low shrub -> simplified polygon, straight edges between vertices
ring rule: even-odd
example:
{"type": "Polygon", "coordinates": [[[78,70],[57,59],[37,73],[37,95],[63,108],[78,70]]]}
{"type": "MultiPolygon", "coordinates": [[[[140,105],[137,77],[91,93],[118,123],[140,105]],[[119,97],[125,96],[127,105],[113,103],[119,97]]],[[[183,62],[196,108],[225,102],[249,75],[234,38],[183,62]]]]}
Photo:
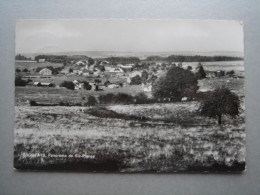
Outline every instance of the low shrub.
{"type": "Polygon", "coordinates": [[[116,94],[108,93],[109,94],[101,95],[100,95],[98,99],[101,104],[130,104],[134,102],[133,99],[134,98],[130,95],[123,93],[116,94]]]}
{"type": "Polygon", "coordinates": [[[32,100],[31,99],[29,103],[31,107],[32,106],[37,106],[38,105],[36,101],[32,100]]]}
{"type": "Polygon", "coordinates": [[[75,86],[73,82],[71,81],[64,81],[63,84],[62,82],[60,86],[63,87],[67,88],[68,89],[74,90],[75,86]]]}
{"type": "Polygon", "coordinates": [[[90,106],[94,106],[98,103],[95,97],[93,96],[89,96],[88,99],[87,105],[90,106]]]}
{"type": "Polygon", "coordinates": [[[135,103],[138,104],[142,104],[149,103],[149,100],[146,94],[142,92],[138,93],[135,97],[135,103]]]}

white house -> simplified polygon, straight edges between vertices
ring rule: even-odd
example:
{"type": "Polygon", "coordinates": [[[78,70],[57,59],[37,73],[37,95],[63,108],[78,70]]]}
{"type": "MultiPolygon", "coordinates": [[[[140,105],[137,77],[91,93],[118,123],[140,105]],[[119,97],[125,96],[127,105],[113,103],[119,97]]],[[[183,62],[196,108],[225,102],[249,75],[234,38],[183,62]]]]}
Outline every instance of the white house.
{"type": "Polygon", "coordinates": [[[39,64],[40,63],[43,63],[47,60],[43,59],[38,59],[39,64]]]}
{"type": "Polygon", "coordinates": [[[39,86],[40,84],[40,82],[35,82],[34,81],[33,86],[39,86]]]}
{"type": "Polygon", "coordinates": [[[39,74],[44,75],[52,75],[52,71],[47,68],[42,69],[40,72],[39,70],[39,74]]]}
{"type": "Polygon", "coordinates": [[[69,69],[67,68],[65,69],[63,69],[58,73],[63,74],[68,74],[69,73],[69,69]]]}
{"type": "Polygon", "coordinates": [[[104,60],[99,64],[101,65],[105,65],[109,64],[109,61],[104,60]]]}
{"type": "Polygon", "coordinates": [[[119,88],[121,86],[117,84],[110,84],[106,87],[111,88],[119,88]]]}
{"type": "Polygon", "coordinates": [[[125,64],[127,65],[118,64],[117,66],[123,69],[132,69],[134,65],[132,64],[125,64]]]}
{"type": "Polygon", "coordinates": [[[147,83],[147,84],[142,83],[142,88],[144,92],[151,92],[152,90],[152,84],[151,83],[147,83]]]}
{"type": "Polygon", "coordinates": [[[80,60],[80,62],[79,60],[76,64],[75,62],[75,65],[83,65],[83,66],[87,65],[87,62],[85,61],[80,60]]]}

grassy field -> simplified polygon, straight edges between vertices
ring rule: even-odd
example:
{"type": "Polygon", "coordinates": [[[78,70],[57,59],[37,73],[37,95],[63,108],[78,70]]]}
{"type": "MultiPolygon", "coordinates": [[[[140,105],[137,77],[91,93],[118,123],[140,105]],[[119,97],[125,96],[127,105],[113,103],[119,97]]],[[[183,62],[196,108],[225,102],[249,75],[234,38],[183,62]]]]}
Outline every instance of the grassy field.
{"type": "MultiPolygon", "coordinates": [[[[58,103],[62,101],[74,103],[84,103],[81,97],[86,97],[86,100],[89,95],[99,96],[100,94],[115,93],[125,93],[133,95],[143,91],[141,85],[132,85],[134,86],[129,86],[112,89],[106,88],[102,91],[98,91],[76,90],[71,90],[60,88],[54,88],[32,87],[15,87],[15,99],[16,105],[25,105],[27,100],[34,100],[38,102],[49,103],[58,103]]],[[[226,78],[216,78],[212,79],[204,79],[199,81],[199,85],[200,89],[207,90],[211,90],[218,86],[225,85],[230,89],[242,97],[244,96],[244,79],[226,78]]],[[[66,77],[68,78],[65,80],[74,80],[75,78],[66,77]]],[[[51,82],[51,78],[49,78],[48,81],[51,82]]],[[[63,80],[61,76],[60,82],[63,80]]]]}
{"type": "Polygon", "coordinates": [[[197,114],[199,102],[139,105],[109,106],[105,108],[97,107],[37,107],[15,106],[15,139],[14,166],[19,169],[65,169],[72,170],[126,172],[163,172],[207,170],[227,170],[232,171],[244,169],[245,155],[245,137],[244,112],[236,119],[224,117],[222,126],[216,125],[216,120],[203,117],[197,114]],[[115,113],[110,117],[101,117],[104,112],[115,113]],[[126,117],[135,114],[136,118],[126,117]],[[94,111],[101,116],[93,115],[94,111]]]}
{"type": "Polygon", "coordinates": [[[55,88],[33,87],[15,87],[15,104],[18,105],[26,105],[28,100],[33,100],[37,102],[46,103],[57,103],[62,102],[60,101],[67,102],[72,104],[79,103],[86,103],[87,99],[90,95],[96,96],[97,97],[102,94],[112,93],[116,94],[117,93],[127,93],[132,95],[136,95],[138,93],[142,91],[142,87],[140,85],[136,85],[134,86],[130,86],[117,88],[113,89],[107,88],[103,91],[81,90],[72,90],[61,88],[55,88]],[[82,97],[85,97],[85,100],[82,99],[82,97]]]}

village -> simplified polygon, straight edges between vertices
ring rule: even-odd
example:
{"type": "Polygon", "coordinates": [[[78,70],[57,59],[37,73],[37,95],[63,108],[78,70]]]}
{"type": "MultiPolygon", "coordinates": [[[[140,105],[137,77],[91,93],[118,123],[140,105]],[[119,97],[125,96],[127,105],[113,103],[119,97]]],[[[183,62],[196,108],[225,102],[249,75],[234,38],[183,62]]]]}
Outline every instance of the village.
{"type": "MultiPolygon", "coordinates": [[[[238,79],[244,77],[244,71],[225,70],[207,70],[207,67],[203,66],[202,63],[194,63],[158,61],[142,61],[134,63],[127,63],[119,58],[117,63],[103,59],[94,59],[85,56],[81,59],[79,58],[76,60],[67,60],[66,63],[59,63],[58,65],[52,62],[48,62],[46,59],[42,58],[35,61],[16,61],[16,63],[27,64],[34,64],[34,66],[30,66],[30,68],[20,68],[17,65],[16,73],[21,75],[21,80],[27,81],[20,85],[18,81],[17,86],[34,87],[49,87],[58,89],[61,88],[66,88],[72,90],[85,90],[111,92],[115,89],[120,88],[124,91],[129,92],[129,86],[138,86],[139,92],[143,92],[149,97],[151,97],[152,87],[153,82],[158,78],[165,75],[170,68],[174,66],[189,70],[195,74],[199,71],[205,71],[205,78],[210,81],[211,79],[220,78],[234,78],[238,79]]],[[[205,91],[201,85],[200,91],[205,91]]],[[[183,100],[188,99],[184,97],[183,100]]]]}

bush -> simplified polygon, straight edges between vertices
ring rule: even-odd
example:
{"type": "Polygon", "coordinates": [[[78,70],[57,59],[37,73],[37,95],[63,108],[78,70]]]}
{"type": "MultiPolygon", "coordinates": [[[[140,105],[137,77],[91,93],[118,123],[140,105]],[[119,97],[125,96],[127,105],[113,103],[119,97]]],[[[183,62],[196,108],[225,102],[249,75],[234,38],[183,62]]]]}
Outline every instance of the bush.
{"type": "Polygon", "coordinates": [[[235,74],[234,70],[230,70],[232,71],[228,71],[226,74],[226,75],[230,75],[230,76],[235,74]]]}
{"type": "Polygon", "coordinates": [[[142,82],[142,80],[140,76],[138,75],[137,75],[131,79],[131,83],[129,84],[134,85],[140,85],[142,82]]]}
{"type": "Polygon", "coordinates": [[[115,95],[111,93],[107,93],[109,94],[101,95],[100,95],[98,99],[100,100],[98,101],[102,104],[109,104],[114,103],[113,100],[114,102],[114,97],[115,95]]]}
{"type": "Polygon", "coordinates": [[[59,106],[69,106],[71,105],[67,102],[65,102],[65,103],[61,101],[59,104],[59,106]]]}
{"type": "Polygon", "coordinates": [[[91,90],[92,88],[92,87],[87,81],[83,81],[84,84],[83,87],[85,90],[91,90]]]}
{"type": "Polygon", "coordinates": [[[26,86],[27,82],[28,81],[26,81],[21,78],[21,76],[17,75],[15,78],[15,86],[26,86]]]}
{"type": "Polygon", "coordinates": [[[32,106],[37,106],[38,105],[36,101],[32,100],[31,99],[29,103],[31,107],[32,106]]]}
{"type": "Polygon", "coordinates": [[[142,73],[141,78],[142,82],[145,83],[147,81],[148,77],[149,76],[147,71],[145,69],[142,73]]]}
{"type": "Polygon", "coordinates": [[[75,86],[73,82],[71,81],[64,81],[63,84],[62,82],[60,86],[63,87],[67,88],[68,89],[74,90],[75,86]]]}
{"type": "Polygon", "coordinates": [[[116,95],[115,98],[115,103],[122,104],[129,104],[133,103],[133,99],[132,96],[124,93],[120,93],[116,95]]]}
{"type": "Polygon", "coordinates": [[[149,103],[148,97],[147,97],[145,93],[141,92],[139,93],[135,96],[135,98],[136,102],[134,103],[138,104],[142,104],[149,103]]]}
{"type": "Polygon", "coordinates": [[[95,106],[97,103],[97,101],[95,97],[94,96],[90,96],[88,97],[88,101],[87,105],[90,106],[95,106]]]}
{"type": "Polygon", "coordinates": [[[109,80],[108,80],[104,82],[104,86],[106,86],[106,87],[110,84],[111,84],[109,80]]]}
{"type": "Polygon", "coordinates": [[[99,102],[102,104],[129,104],[133,103],[133,97],[130,95],[122,93],[117,94],[107,93],[109,94],[101,95],[99,97],[99,102]]]}

